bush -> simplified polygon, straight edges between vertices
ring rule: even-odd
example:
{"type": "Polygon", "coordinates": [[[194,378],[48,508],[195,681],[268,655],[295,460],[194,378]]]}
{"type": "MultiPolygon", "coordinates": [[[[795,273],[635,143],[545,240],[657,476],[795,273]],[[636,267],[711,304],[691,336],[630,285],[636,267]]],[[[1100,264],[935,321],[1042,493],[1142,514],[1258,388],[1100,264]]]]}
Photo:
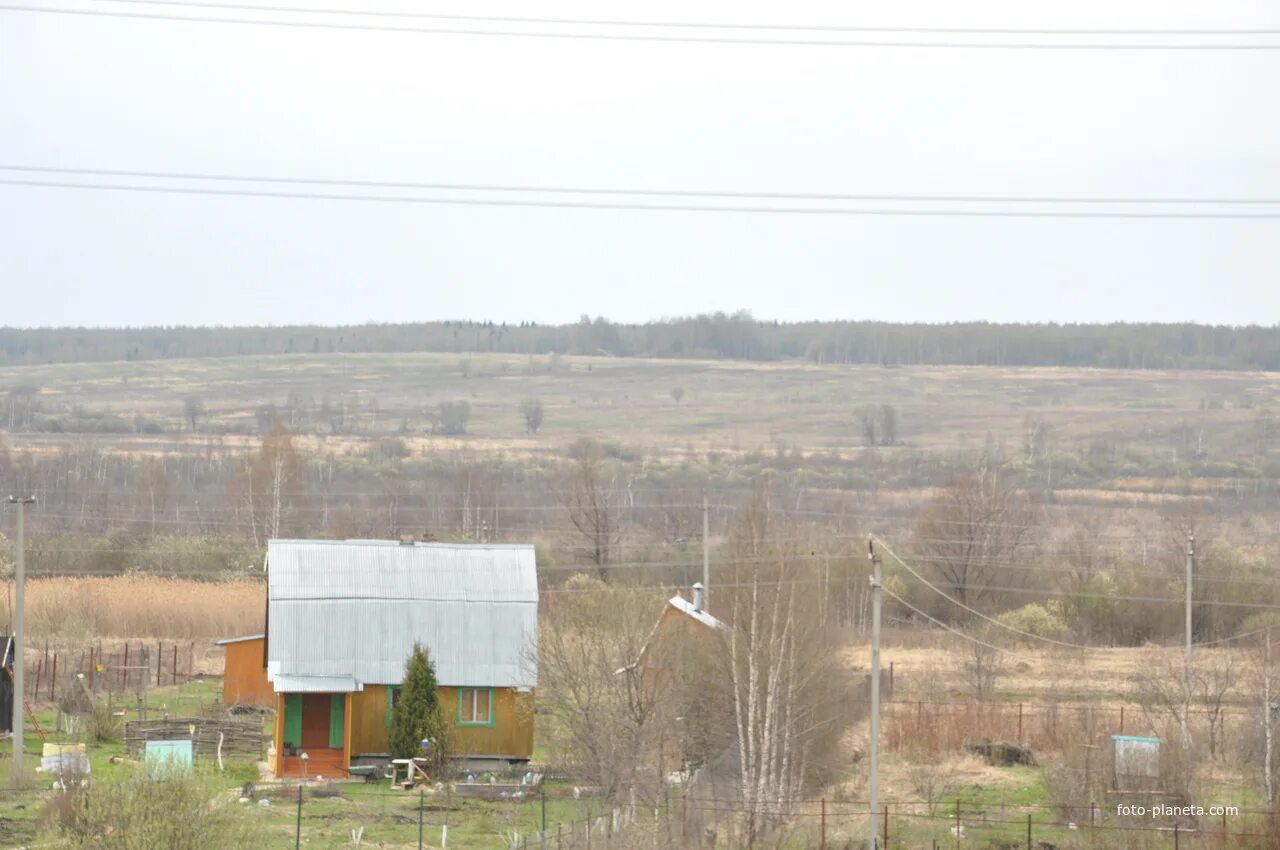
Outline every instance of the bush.
{"type": "Polygon", "coordinates": [[[115,716],[107,703],[95,703],[88,719],[88,736],[96,743],[114,743],[122,741],[124,736],[124,721],[122,717],[115,716]]]}
{"type": "Polygon", "coordinates": [[[1037,636],[1058,639],[1066,637],[1070,632],[1060,606],[1051,601],[1046,606],[1039,603],[1030,603],[1020,608],[1005,612],[996,618],[1002,625],[1037,636]]]}
{"type": "Polygon", "coordinates": [[[470,407],[467,401],[462,400],[451,402],[440,402],[439,407],[439,420],[442,432],[447,435],[465,435],[470,413],[470,407]]]}
{"type": "Polygon", "coordinates": [[[219,792],[213,777],[201,774],[153,780],[141,773],[95,776],[90,794],[68,793],[50,803],[46,819],[54,845],[66,848],[103,848],[107,850],[196,850],[252,846],[255,842],[247,820],[242,819],[228,796],[219,792]]]}

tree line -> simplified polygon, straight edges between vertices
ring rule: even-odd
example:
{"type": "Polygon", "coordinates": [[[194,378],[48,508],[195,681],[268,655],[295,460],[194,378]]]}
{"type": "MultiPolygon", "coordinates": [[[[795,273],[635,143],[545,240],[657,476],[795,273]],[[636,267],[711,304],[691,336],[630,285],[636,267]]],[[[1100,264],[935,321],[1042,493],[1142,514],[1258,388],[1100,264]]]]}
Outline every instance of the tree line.
{"type": "Polygon", "coordinates": [[[785,322],[762,320],[741,312],[707,314],[641,323],[620,323],[584,316],[577,323],[544,325],[534,322],[450,321],[340,326],[82,328],[0,328],[0,366],[55,363],[293,354],[434,352],[593,355],[628,357],[723,358],[759,361],[796,360],[837,364],[1051,366],[1137,369],[1280,370],[1280,326],[1237,326],[1159,323],[1072,324],[959,322],[940,324],[845,321],[785,322]]]}

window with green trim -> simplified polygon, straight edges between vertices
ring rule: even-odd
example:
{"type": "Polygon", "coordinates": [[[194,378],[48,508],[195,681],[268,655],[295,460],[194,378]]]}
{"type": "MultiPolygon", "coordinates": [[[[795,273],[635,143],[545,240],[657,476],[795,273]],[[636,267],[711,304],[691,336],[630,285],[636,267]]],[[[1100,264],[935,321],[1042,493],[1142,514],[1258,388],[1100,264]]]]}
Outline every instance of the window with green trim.
{"type": "Polygon", "coordinates": [[[458,688],[458,701],[457,724],[462,725],[490,726],[494,725],[493,704],[493,688],[458,688]]]}

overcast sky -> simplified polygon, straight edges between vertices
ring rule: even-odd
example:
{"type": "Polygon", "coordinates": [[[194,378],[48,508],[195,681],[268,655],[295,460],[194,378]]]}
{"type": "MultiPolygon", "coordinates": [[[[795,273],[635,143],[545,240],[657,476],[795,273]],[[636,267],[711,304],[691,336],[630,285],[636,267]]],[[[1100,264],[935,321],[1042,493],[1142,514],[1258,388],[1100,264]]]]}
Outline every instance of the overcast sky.
{"type": "MultiPolygon", "coordinates": [[[[1280,197],[1280,51],[923,50],[557,40],[282,28],[0,11],[0,164],[401,181],[829,193],[1280,197]]],[[[570,321],[585,313],[632,321],[712,310],[750,310],[760,317],[1027,321],[1183,320],[1273,324],[1280,320],[1280,220],[1181,221],[901,218],[440,206],[268,198],[165,195],[0,185],[0,325],[326,323],[454,318],[570,321]]],[[[496,14],[908,26],[1009,27],[1280,28],[1280,9],[1274,2],[1076,2],[1030,8],[1026,2],[768,3],[383,3],[368,8],[496,14]]],[[[61,0],[56,7],[209,16],[218,12],[84,0],[61,0]]],[[[358,0],[313,0],[311,7],[360,7],[358,0]]],[[[448,26],[428,21],[374,20],[395,26],[448,26]]]]}

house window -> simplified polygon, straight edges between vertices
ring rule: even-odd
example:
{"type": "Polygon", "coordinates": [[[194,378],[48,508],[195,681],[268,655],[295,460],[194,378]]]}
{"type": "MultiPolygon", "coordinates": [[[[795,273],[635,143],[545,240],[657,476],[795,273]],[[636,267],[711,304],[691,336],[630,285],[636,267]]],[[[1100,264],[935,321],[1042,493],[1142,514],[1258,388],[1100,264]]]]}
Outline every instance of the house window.
{"type": "Polygon", "coordinates": [[[384,725],[389,729],[391,725],[392,710],[399,703],[402,687],[397,685],[387,685],[387,692],[384,725]]]}
{"type": "Polygon", "coordinates": [[[494,722],[493,713],[493,690],[488,688],[459,688],[458,693],[458,715],[457,722],[461,725],[473,725],[492,726],[494,722]]]}

